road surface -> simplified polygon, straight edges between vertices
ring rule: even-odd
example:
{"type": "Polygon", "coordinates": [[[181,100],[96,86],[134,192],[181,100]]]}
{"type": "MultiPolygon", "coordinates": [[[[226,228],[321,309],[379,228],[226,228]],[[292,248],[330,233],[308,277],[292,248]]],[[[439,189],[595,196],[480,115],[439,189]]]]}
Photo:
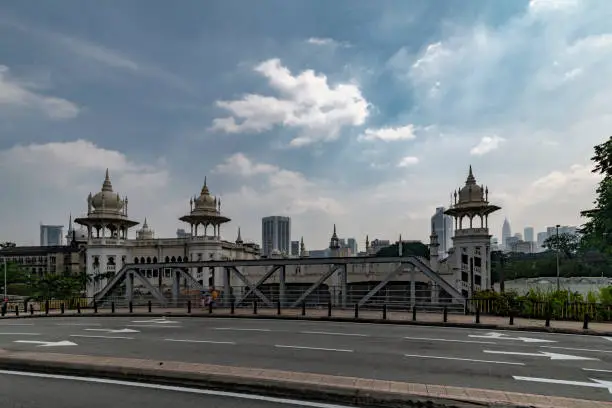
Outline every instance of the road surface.
{"type": "Polygon", "coordinates": [[[0,348],[10,350],[25,350],[152,359],[162,361],[187,361],[213,364],[264,368],[421,383],[459,386],[610,401],[612,397],[612,340],[606,337],[434,327],[321,322],[234,319],[178,318],[83,317],[79,318],[47,318],[0,321],[0,348]]]}
{"type": "Polygon", "coordinates": [[[5,407],[36,408],[40,407],[51,408],[106,408],[110,407],[119,408],[147,407],[152,408],[185,407],[245,408],[350,408],[337,405],[307,402],[257,396],[178,387],[166,387],[157,385],[101,379],[12,372],[0,370],[0,406],[5,407]]]}

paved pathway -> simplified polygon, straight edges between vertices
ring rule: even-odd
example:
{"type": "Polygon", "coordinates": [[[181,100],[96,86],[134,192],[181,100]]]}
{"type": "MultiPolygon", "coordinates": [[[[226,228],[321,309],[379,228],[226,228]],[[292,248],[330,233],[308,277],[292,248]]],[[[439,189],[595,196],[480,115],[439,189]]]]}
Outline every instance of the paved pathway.
{"type": "MultiPolygon", "coordinates": [[[[499,329],[546,330],[544,320],[520,318],[515,318],[512,327],[509,323],[509,318],[496,316],[480,315],[480,323],[483,327],[494,326],[499,329]]],[[[612,336],[612,323],[589,322],[589,331],[583,331],[583,322],[571,321],[560,321],[552,320],[549,329],[572,333],[578,333],[608,335],[612,336]]],[[[325,319],[329,315],[326,308],[306,310],[306,315],[302,317],[302,309],[282,309],[280,317],[313,318],[325,319]]],[[[444,316],[440,313],[419,312],[416,317],[416,323],[442,324],[444,316]]],[[[407,323],[412,322],[412,313],[408,311],[388,311],[386,320],[407,323]]],[[[475,315],[448,314],[448,323],[471,325],[475,324],[475,315]]],[[[166,314],[173,315],[187,315],[187,308],[166,308],[152,307],[152,315],[166,314]]],[[[382,320],[382,311],[359,310],[359,319],[382,320]]],[[[333,309],[332,318],[354,319],[354,310],[333,309]]],[[[258,308],[257,317],[278,317],[276,309],[264,308],[258,308]]],[[[253,316],[253,308],[240,308],[235,310],[234,316],[246,317],[253,316]]],[[[191,316],[210,316],[210,311],[194,307],[191,312],[191,316]]],[[[213,309],[212,316],[231,316],[230,309],[213,309]]],[[[134,307],[133,314],[148,314],[148,307],[134,307]]],[[[126,308],[117,308],[115,315],[122,315],[130,314],[126,308]]],[[[106,315],[112,314],[110,308],[101,308],[97,314],[106,315]]],[[[65,316],[77,316],[77,310],[65,310],[65,316]]],[[[93,309],[83,309],[80,315],[89,315],[94,314],[93,309]]],[[[49,312],[49,316],[61,316],[60,310],[53,310],[49,312]]],[[[15,312],[8,313],[4,318],[15,318],[15,312]]],[[[34,316],[45,315],[44,312],[35,311],[34,316]]],[[[31,314],[21,312],[19,317],[26,317],[31,314]]]]}

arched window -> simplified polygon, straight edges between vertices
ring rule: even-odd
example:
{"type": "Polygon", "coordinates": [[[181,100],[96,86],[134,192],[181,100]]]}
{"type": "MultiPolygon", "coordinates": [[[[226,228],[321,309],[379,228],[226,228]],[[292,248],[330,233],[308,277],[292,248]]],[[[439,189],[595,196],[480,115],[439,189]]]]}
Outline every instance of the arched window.
{"type": "Polygon", "coordinates": [[[151,258],[149,257],[147,257],[146,260],[147,263],[151,263],[151,258]]]}
{"type": "Polygon", "coordinates": [[[182,262],[182,258],[183,257],[179,256],[178,255],[177,262],[182,262]]]}
{"type": "Polygon", "coordinates": [[[167,255],[165,258],[165,263],[169,263],[170,261],[170,259],[167,255]]]}
{"type": "Polygon", "coordinates": [[[139,261],[138,257],[135,257],[134,259],[134,263],[137,264],[139,263],[139,261]]]}
{"type": "Polygon", "coordinates": [[[143,257],[140,258],[140,263],[145,263],[145,258],[143,257]]]}
{"type": "Polygon", "coordinates": [[[157,263],[158,262],[157,257],[153,257],[153,263],[157,263]]]}
{"type": "Polygon", "coordinates": [[[174,256],[171,258],[171,262],[176,262],[176,258],[174,256]]]}

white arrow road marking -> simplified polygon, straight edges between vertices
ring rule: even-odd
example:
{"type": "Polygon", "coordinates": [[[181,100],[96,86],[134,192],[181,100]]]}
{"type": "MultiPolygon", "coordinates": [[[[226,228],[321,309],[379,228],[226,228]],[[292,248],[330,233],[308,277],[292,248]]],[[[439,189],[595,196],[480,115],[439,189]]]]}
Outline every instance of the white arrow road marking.
{"type": "Polygon", "coordinates": [[[609,341],[612,341],[612,337],[602,337],[605,339],[609,341]]]}
{"type": "Polygon", "coordinates": [[[548,357],[552,360],[593,360],[598,361],[599,359],[595,358],[578,356],[563,354],[546,352],[530,353],[517,352],[503,351],[487,350],[483,350],[484,353],[494,354],[515,355],[523,356],[544,357],[548,357]]]}
{"type": "Polygon", "coordinates": [[[44,347],[65,346],[76,346],[77,344],[73,342],[64,340],[65,341],[58,341],[54,342],[50,341],[40,341],[20,340],[16,340],[15,343],[37,344],[39,348],[40,347],[44,347]]]}
{"type": "Polygon", "coordinates": [[[90,331],[100,331],[110,333],[137,333],[141,332],[139,330],[129,329],[128,328],[122,329],[102,329],[88,328],[90,329],[85,329],[83,330],[90,331]]]}
{"type": "Polygon", "coordinates": [[[597,388],[601,388],[608,389],[609,392],[612,393],[612,382],[608,381],[601,380],[589,378],[593,383],[577,381],[573,381],[552,379],[531,377],[513,376],[514,380],[546,383],[552,384],[569,385],[588,387],[597,388]]]}
{"type": "Polygon", "coordinates": [[[179,324],[180,322],[175,321],[167,320],[164,318],[158,318],[160,319],[156,319],[137,321],[132,321],[132,323],[145,323],[164,324],[179,324]]]}
{"type": "Polygon", "coordinates": [[[526,343],[553,343],[557,342],[553,340],[548,340],[535,338],[521,337],[510,337],[505,334],[493,332],[491,332],[484,335],[468,335],[468,337],[475,338],[495,339],[500,340],[511,340],[522,341],[526,343]]]}
{"type": "Polygon", "coordinates": [[[502,364],[513,365],[517,365],[524,366],[524,363],[516,362],[497,361],[491,360],[469,359],[465,358],[451,357],[436,356],[424,355],[416,355],[406,354],[403,356],[408,357],[422,358],[439,359],[459,361],[463,361],[481,363],[502,364]]]}

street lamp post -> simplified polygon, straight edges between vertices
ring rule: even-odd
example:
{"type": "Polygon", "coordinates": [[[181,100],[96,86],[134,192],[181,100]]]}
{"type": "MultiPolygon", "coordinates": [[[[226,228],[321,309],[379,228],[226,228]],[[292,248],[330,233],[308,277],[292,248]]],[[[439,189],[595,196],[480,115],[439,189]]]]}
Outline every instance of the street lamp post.
{"type": "Polygon", "coordinates": [[[557,291],[561,290],[560,289],[560,270],[559,253],[560,249],[559,236],[559,229],[560,225],[558,223],[556,226],[556,245],[557,249],[556,254],[556,262],[557,282],[557,291]]]}

